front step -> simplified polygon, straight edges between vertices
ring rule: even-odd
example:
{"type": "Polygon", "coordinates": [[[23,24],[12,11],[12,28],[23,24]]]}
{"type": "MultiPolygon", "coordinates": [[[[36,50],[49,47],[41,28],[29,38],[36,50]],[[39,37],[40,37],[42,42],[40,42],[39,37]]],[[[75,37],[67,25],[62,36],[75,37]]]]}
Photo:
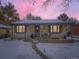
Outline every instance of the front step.
{"type": "Polygon", "coordinates": [[[61,40],[55,39],[49,40],[51,39],[47,40],[40,40],[37,42],[46,43],[74,43],[74,40],[61,40]]]}
{"type": "Polygon", "coordinates": [[[37,37],[38,38],[31,39],[29,39],[23,40],[27,42],[27,41],[32,42],[34,39],[34,41],[38,41],[39,44],[39,42],[42,43],[74,43],[76,41],[72,40],[67,40],[61,39],[63,40],[57,39],[42,39],[37,37]]]}

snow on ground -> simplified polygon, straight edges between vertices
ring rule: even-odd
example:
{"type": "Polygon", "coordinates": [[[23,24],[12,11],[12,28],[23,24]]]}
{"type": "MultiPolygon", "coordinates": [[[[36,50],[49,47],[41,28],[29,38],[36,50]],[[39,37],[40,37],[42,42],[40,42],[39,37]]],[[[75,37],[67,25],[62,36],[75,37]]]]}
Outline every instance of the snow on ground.
{"type": "Polygon", "coordinates": [[[39,55],[35,54],[37,53],[32,49],[32,44],[29,42],[24,42],[20,40],[12,41],[8,41],[0,40],[0,59],[41,59],[39,55]]]}
{"type": "Polygon", "coordinates": [[[72,39],[75,40],[79,40],[79,36],[77,35],[72,35],[72,39]]]}
{"type": "Polygon", "coordinates": [[[57,43],[59,44],[55,43],[41,43],[37,44],[37,47],[45,54],[51,59],[79,59],[79,43],[57,43]]]}

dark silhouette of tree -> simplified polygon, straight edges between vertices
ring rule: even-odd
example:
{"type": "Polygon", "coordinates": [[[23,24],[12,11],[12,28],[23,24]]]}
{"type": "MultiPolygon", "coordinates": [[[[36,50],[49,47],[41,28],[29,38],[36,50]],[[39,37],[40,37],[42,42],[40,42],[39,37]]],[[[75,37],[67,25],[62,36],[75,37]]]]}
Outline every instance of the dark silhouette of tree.
{"type": "Polygon", "coordinates": [[[79,21],[75,18],[71,17],[71,19],[70,17],[68,21],[74,22],[76,25],[78,22],[79,21]]]}
{"type": "Polygon", "coordinates": [[[15,10],[14,5],[11,5],[13,4],[9,2],[7,5],[6,4],[4,8],[5,18],[6,18],[10,21],[14,21],[19,20],[19,13],[18,15],[16,8],[15,10]]]}
{"type": "Polygon", "coordinates": [[[42,20],[41,17],[37,16],[36,15],[35,20],[42,20]]]}
{"type": "Polygon", "coordinates": [[[70,22],[73,22],[75,25],[78,21],[78,20],[72,17],[68,17],[67,14],[63,13],[64,14],[60,14],[58,17],[58,21],[59,20],[70,22]]]}
{"type": "Polygon", "coordinates": [[[14,5],[11,5],[13,4],[9,2],[9,3],[4,5],[4,6],[1,4],[1,0],[0,1],[0,23],[7,24],[11,24],[12,21],[16,21],[19,20],[19,13],[18,15],[16,8],[15,10],[14,5]]]}
{"type": "Polygon", "coordinates": [[[30,20],[34,18],[33,17],[31,13],[30,13],[28,14],[27,14],[26,18],[30,20]]]}
{"type": "Polygon", "coordinates": [[[58,21],[59,20],[65,21],[69,19],[70,18],[66,15],[68,14],[63,13],[62,15],[61,13],[58,17],[58,21]]]}
{"type": "Polygon", "coordinates": [[[30,12],[28,15],[27,13],[26,19],[29,20],[42,20],[42,18],[38,16],[33,16],[30,12]]]}
{"type": "Polygon", "coordinates": [[[0,23],[4,23],[4,10],[3,12],[4,8],[2,5],[0,0],[0,23]]]}

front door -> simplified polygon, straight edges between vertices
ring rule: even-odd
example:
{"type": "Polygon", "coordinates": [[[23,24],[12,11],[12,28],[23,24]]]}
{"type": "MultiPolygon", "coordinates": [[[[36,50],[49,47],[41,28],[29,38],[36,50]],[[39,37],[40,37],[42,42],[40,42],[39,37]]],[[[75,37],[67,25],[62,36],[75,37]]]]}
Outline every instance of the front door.
{"type": "Polygon", "coordinates": [[[40,36],[40,25],[35,25],[35,36],[38,37],[40,36]]]}

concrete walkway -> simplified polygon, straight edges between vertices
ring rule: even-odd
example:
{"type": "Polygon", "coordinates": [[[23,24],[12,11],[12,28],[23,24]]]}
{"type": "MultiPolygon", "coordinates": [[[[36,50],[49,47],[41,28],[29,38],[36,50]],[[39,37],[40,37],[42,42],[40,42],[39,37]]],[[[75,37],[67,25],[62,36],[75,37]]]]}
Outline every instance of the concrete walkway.
{"type": "Polygon", "coordinates": [[[37,52],[35,53],[39,54],[39,56],[43,59],[49,59],[46,55],[41,52],[40,49],[37,48],[36,43],[32,43],[32,48],[37,52]]]}

